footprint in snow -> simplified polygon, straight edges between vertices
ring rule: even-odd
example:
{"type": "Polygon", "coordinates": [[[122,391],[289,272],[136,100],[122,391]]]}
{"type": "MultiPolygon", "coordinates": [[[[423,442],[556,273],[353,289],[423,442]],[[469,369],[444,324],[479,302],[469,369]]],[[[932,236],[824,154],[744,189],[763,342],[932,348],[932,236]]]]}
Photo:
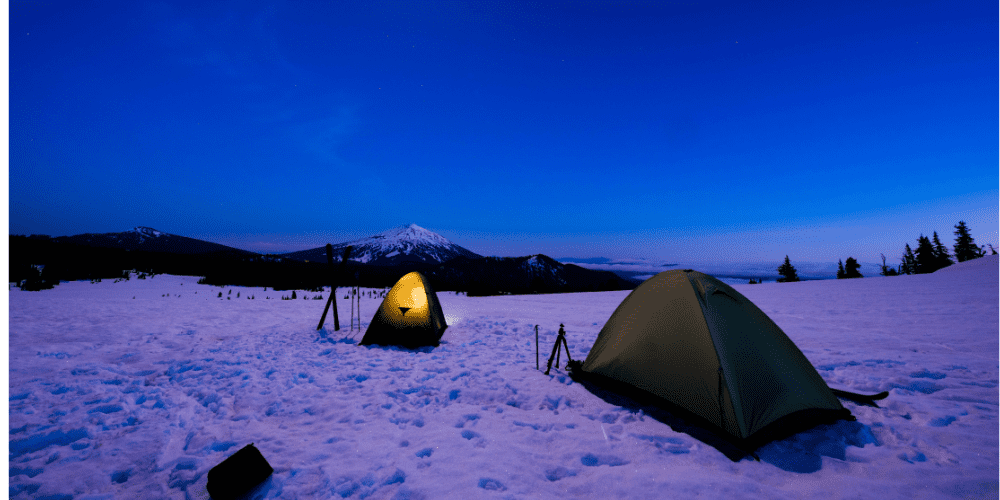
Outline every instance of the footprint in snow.
{"type": "Polygon", "coordinates": [[[12,460],[26,454],[43,450],[51,446],[62,446],[74,444],[81,439],[90,437],[84,428],[70,430],[66,433],[61,430],[56,430],[47,434],[41,433],[35,434],[22,439],[12,440],[9,443],[9,459],[12,460]]]}
{"type": "Polygon", "coordinates": [[[499,481],[495,479],[489,478],[481,478],[478,482],[478,487],[484,489],[492,491],[505,491],[507,488],[499,481]]]}
{"type": "Polygon", "coordinates": [[[946,416],[942,418],[938,418],[931,420],[928,424],[929,426],[940,427],[945,427],[958,419],[954,416],[946,416]]]}
{"type": "Polygon", "coordinates": [[[638,439],[648,441],[654,444],[660,454],[685,454],[690,452],[692,444],[681,438],[655,435],[637,435],[633,434],[632,436],[638,439]]]}
{"type": "Polygon", "coordinates": [[[613,455],[597,455],[589,453],[581,457],[581,462],[584,466],[593,467],[604,465],[607,465],[612,467],[625,465],[631,462],[613,455]]]}
{"type": "Polygon", "coordinates": [[[421,459],[417,464],[417,468],[420,469],[426,468],[431,466],[431,461],[426,459],[432,456],[433,450],[432,448],[425,448],[415,453],[415,456],[421,459]]]}
{"type": "Polygon", "coordinates": [[[921,371],[911,373],[909,377],[916,378],[928,378],[938,380],[945,378],[946,374],[938,372],[932,372],[926,369],[922,369],[921,371]]]}
{"type": "Polygon", "coordinates": [[[487,440],[478,433],[468,430],[463,430],[460,437],[474,442],[474,447],[479,448],[485,448],[487,444],[487,440]]]}
{"type": "Polygon", "coordinates": [[[465,414],[455,425],[456,428],[463,428],[468,422],[477,420],[480,418],[478,414],[465,414]]]}
{"type": "Polygon", "coordinates": [[[997,388],[997,382],[995,381],[980,382],[974,381],[964,381],[959,383],[963,384],[961,385],[989,388],[997,388]]]}
{"type": "Polygon", "coordinates": [[[888,384],[888,388],[891,389],[896,388],[913,392],[919,392],[925,394],[930,394],[948,388],[945,386],[939,385],[927,380],[916,380],[906,384],[901,384],[893,382],[888,384]]]}
{"type": "Polygon", "coordinates": [[[44,468],[32,469],[30,467],[22,468],[15,466],[10,468],[9,473],[9,477],[14,478],[19,475],[24,475],[30,478],[34,478],[35,476],[39,475],[44,472],[44,468]]]}
{"type": "Polygon", "coordinates": [[[924,453],[915,451],[913,452],[898,454],[898,458],[911,464],[919,462],[924,462],[928,460],[924,453]]]}
{"type": "Polygon", "coordinates": [[[562,479],[566,477],[576,476],[578,471],[568,469],[561,466],[545,470],[545,477],[550,481],[554,482],[562,479]]]}
{"type": "Polygon", "coordinates": [[[124,469],[126,470],[117,471],[111,474],[111,479],[113,483],[120,484],[127,482],[132,472],[132,469],[124,469]]]}

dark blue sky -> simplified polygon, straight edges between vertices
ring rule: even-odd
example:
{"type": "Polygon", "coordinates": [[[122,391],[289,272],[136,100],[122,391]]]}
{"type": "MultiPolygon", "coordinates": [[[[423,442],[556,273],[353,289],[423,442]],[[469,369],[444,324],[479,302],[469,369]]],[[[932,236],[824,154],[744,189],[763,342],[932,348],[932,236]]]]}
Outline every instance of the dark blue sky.
{"type": "Polygon", "coordinates": [[[897,257],[905,243],[936,230],[950,246],[954,224],[965,219],[979,243],[998,243],[998,27],[996,2],[760,2],[740,3],[590,2],[524,3],[434,2],[41,2],[10,3],[9,232],[67,234],[123,231],[138,225],[263,252],[289,251],[362,237],[411,221],[484,255],[629,256],[672,259],[829,261],[853,255],[864,262],[897,257]]]}

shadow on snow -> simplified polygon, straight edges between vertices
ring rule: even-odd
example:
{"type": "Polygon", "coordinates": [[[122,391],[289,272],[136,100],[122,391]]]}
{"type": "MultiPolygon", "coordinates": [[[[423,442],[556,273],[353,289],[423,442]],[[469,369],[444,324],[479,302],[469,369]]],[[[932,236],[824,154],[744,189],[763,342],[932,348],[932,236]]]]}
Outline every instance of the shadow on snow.
{"type": "Polygon", "coordinates": [[[633,413],[641,413],[666,425],[676,432],[687,434],[718,451],[734,462],[738,462],[755,454],[762,460],[788,472],[809,473],[821,470],[823,456],[846,461],[846,446],[862,447],[870,443],[879,446],[869,427],[856,421],[839,420],[815,425],[801,424],[805,428],[794,434],[781,436],[757,446],[739,443],[711,422],[663,399],[633,387],[610,380],[589,375],[582,377],[571,372],[570,377],[591,393],[612,405],[621,407],[633,413]]]}
{"type": "MultiPolygon", "coordinates": [[[[323,328],[317,332],[318,335],[314,342],[319,343],[358,345],[360,341],[357,337],[360,331],[349,332],[344,336],[340,338],[335,338],[335,334],[339,336],[343,332],[330,332],[323,328]]],[[[383,345],[374,344],[362,346],[371,349],[378,349],[386,351],[397,351],[413,353],[417,352],[424,353],[431,353],[437,346],[424,346],[413,348],[408,348],[404,346],[392,345],[383,345]]],[[[449,343],[445,341],[439,341],[440,346],[444,346],[449,343]]]]}

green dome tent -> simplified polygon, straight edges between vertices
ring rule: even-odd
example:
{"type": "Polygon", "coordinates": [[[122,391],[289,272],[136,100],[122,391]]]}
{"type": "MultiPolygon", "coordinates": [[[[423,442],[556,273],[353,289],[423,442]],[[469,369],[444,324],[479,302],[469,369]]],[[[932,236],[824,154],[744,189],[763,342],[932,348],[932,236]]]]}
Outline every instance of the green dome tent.
{"type": "Polygon", "coordinates": [[[586,380],[609,382],[615,386],[639,389],[638,394],[650,395],[696,416],[722,431],[722,437],[748,452],[775,438],[839,419],[854,420],[806,357],[772,320],[748,299],[728,285],[708,275],[690,270],[672,270],[660,273],[644,282],[625,298],[603,327],[585,361],[573,371],[586,380]]]}
{"type": "Polygon", "coordinates": [[[418,272],[412,272],[405,275],[390,289],[369,325],[359,345],[377,344],[382,345],[397,345],[409,348],[425,346],[437,346],[447,326],[438,298],[424,276],[418,272]]]}

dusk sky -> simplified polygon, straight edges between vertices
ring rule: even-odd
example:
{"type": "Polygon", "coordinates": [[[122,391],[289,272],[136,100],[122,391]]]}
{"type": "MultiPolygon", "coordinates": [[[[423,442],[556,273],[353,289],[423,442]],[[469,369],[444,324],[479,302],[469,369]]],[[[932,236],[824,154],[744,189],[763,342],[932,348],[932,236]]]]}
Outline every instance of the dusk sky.
{"type": "Polygon", "coordinates": [[[883,252],[895,263],[906,244],[935,230],[950,248],[958,220],[968,223],[978,244],[998,243],[998,30],[996,2],[517,2],[11,2],[9,12],[9,233],[62,235],[126,231],[138,225],[260,252],[294,251],[368,236],[402,224],[416,223],[482,255],[515,256],[542,253],[555,257],[634,257],[686,260],[834,261],[850,256],[873,263],[883,252]]]}

